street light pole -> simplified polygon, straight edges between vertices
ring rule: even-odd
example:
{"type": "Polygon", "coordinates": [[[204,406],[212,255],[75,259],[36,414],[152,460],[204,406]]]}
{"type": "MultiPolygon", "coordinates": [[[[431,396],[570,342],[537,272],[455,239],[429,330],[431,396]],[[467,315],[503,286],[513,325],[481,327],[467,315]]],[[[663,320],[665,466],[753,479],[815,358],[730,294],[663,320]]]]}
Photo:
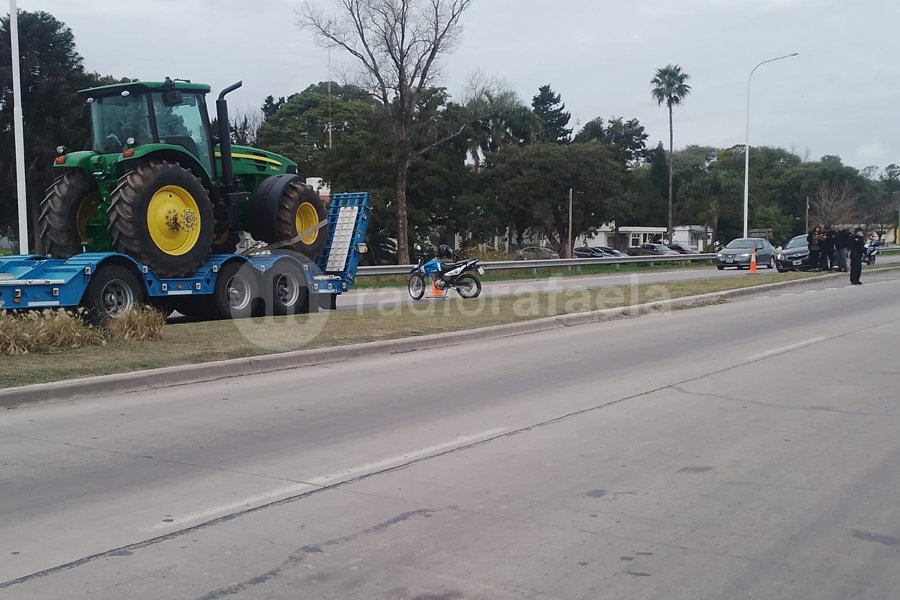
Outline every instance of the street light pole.
{"type": "Polygon", "coordinates": [[[745,163],[744,186],[744,202],[743,225],[743,237],[748,237],[749,196],[749,157],[750,145],[749,141],[750,123],[750,96],[752,76],[758,68],[765,64],[776,61],[792,57],[798,56],[799,52],[786,55],[763,61],[756,65],[750,73],[747,84],[746,124],[745,163]]]}
{"type": "Polygon", "coordinates": [[[28,225],[25,173],[24,133],[22,103],[22,93],[20,75],[20,66],[17,11],[16,0],[10,0],[10,13],[11,61],[13,84],[13,94],[14,98],[13,111],[14,147],[15,151],[18,211],[19,250],[20,254],[29,254],[28,225]]]}

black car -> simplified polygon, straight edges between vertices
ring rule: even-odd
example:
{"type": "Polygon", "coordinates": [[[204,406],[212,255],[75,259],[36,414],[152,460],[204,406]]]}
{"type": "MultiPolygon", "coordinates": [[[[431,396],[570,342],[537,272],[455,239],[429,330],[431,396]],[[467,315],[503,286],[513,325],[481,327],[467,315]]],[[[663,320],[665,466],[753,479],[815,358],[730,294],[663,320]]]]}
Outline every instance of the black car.
{"type": "Polygon", "coordinates": [[[776,256],[776,265],[779,272],[798,270],[806,270],[810,268],[810,261],[807,237],[806,235],[798,235],[789,240],[776,256]]]}
{"type": "Polygon", "coordinates": [[[592,247],[605,253],[610,256],[615,257],[624,257],[628,255],[618,250],[610,247],[602,246],[595,246],[592,247]]]}
{"type": "Polygon", "coordinates": [[[681,254],[680,253],[663,244],[648,243],[629,250],[629,255],[634,256],[660,256],[664,255],[669,256],[681,254]]]}
{"type": "Polygon", "coordinates": [[[775,249],[767,240],[759,238],[737,238],[725,246],[717,255],[716,264],[718,269],[722,270],[726,267],[735,267],[739,269],[749,268],[754,248],[756,252],[756,260],[758,267],[775,268],[775,249]]]}
{"type": "Polygon", "coordinates": [[[606,258],[611,256],[597,247],[588,247],[584,247],[576,248],[573,252],[573,256],[576,258],[606,258]]]}

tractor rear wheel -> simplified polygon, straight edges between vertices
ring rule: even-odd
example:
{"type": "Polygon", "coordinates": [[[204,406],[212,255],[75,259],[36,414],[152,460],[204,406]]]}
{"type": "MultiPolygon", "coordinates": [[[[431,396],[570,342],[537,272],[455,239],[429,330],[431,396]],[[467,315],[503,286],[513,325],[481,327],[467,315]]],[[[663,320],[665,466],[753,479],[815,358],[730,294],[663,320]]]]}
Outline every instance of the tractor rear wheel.
{"type": "MultiPolygon", "coordinates": [[[[310,229],[326,219],[327,214],[324,204],[316,191],[311,187],[306,185],[297,175],[283,174],[268,178],[261,183],[255,192],[252,201],[252,208],[254,215],[251,233],[255,239],[269,243],[275,243],[289,240],[310,229]]],[[[327,242],[327,230],[321,228],[308,234],[295,243],[287,247],[300,253],[313,260],[321,255],[327,242]]]]}
{"type": "Polygon", "coordinates": [[[100,202],[100,195],[97,184],[86,172],[78,170],[74,170],[57,177],[48,189],[41,203],[39,217],[40,237],[44,245],[46,253],[55,258],[68,258],[83,251],[82,243],[92,243],[86,229],[88,223],[97,216],[100,202]]]}
{"type": "Polygon", "coordinates": [[[214,216],[207,190],[193,173],[177,164],[164,161],[153,161],[140,164],[121,178],[112,194],[108,212],[110,220],[109,227],[114,249],[128,255],[151,268],[161,277],[178,277],[192,273],[210,253],[214,235],[214,216]]]}

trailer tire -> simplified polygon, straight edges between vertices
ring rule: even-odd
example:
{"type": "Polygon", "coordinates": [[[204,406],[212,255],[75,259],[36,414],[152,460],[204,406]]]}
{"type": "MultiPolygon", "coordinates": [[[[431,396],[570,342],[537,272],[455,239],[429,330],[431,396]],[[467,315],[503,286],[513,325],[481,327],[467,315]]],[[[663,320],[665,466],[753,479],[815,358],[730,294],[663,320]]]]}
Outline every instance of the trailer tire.
{"type": "Polygon", "coordinates": [[[80,170],[71,170],[57,177],[47,189],[40,205],[39,221],[40,237],[47,254],[55,258],[69,258],[83,251],[82,243],[91,243],[92,239],[87,234],[86,225],[97,216],[101,199],[97,183],[86,173],[80,170]]]}
{"type": "Polygon", "coordinates": [[[308,313],[310,296],[304,273],[301,267],[293,262],[283,259],[278,262],[267,272],[263,298],[265,303],[266,315],[283,316],[308,313]]]}
{"type": "MultiPolygon", "coordinates": [[[[256,189],[251,200],[253,215],[251,234],[254,239],[269,243],[275,243],[289,240],[326,219],[327,214],[324,204],[316,191],[312,187],[308,186],[295,174],[283,174],[267,178],[256,189]]],[[[318,258],[324,250],[328,234],[326,230],[319,229],[287,248],[301,253],[312,260],[318,258]]]]}
{"type": "Polygon", "coordinates": [[[190,171],[175,163],[157,160],[139,164],[120,178],[112,194],[109,209],[109,227],[114,249],[125,254],[150,267],[161,277],[178,277],[190,274],[204,261],[210,252],[214,235],[214,215],[207,191],[200,180],[190,171]]]}
{"type": "Polygon", "coordinates": [[[133,269],[117,264],[107,264],[99,268],[92,276],[82,298],[81,305],[88,321],[99,324],[121,316],[125,312],[145,303],[147,298],[146,289],[138,276],[133,269]]]}
{"type": "Polygon", "coordinates": [[[220,269],[213,294],[209,302],[209,317],[220,319],[241,319],[253,316],[260,300],[260,287],[258,278],[255,271],[248,263],[234,262],[228,262],[220,269]]]}

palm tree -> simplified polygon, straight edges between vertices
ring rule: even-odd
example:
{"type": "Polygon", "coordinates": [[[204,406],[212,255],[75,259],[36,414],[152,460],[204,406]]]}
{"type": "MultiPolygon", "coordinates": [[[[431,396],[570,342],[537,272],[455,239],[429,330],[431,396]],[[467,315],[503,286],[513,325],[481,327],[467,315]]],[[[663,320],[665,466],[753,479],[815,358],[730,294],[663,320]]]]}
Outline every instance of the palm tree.
{"type": "Polygon", "coordinates": [[[663,68],[658,69],[650,84],[654,86],[650,94],[661,106],[664,102],[668,109],[670,136],[668,169],[669,173],[668,186],[668,239],[671,244],[674,231],[673,189],[674,150],[673,107],[682,103],[686,96],[690,94],[692,88],[686,83],[689,78],[689,74],[682,72],[680,66],[670,64],[663,68]]]}

